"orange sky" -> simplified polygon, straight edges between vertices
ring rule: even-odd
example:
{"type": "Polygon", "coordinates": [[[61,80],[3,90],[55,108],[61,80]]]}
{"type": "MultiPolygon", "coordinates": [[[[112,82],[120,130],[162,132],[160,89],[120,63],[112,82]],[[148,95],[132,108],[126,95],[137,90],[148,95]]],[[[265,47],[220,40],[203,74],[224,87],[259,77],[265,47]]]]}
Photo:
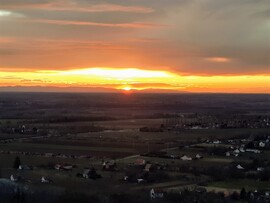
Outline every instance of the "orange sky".
{"type": "Polygon", "coordinates": [[[106,68],[93,68],[77,69],[65,71],[42,70],[33,72],[0,72],[1,78],[0,86],[20,86],[29,87],[29,88],[38,86],[45,87],[76,87],[89,88],[89,90],[99,88],[104,88],[111,92],[112,89],[119,90],[146,90],[153,89],[195,92],[212,92],[257,93],[270,93],[270,76],[257,75],[247,76],[183,76],[167,71],[147,70],[131,68],[123,68],[119,69],[115,68],[106,68]]]}
{"type": "Polygon", "coordinates": [[[125,89],[145,91],[172,91],[205,92],[270,93],[270,34],[269,13],[270,5],[265,1],[248,1],[236,0],[228,3],[228,0],[207,0],[203,1],[189,0],[146,0],[127,1],[119,0],[90,1],[80,0],[12,0],[0,0],[0,91],[17,90],[21,87],[26,91],[32,91],[39,87],[46,88],[50,91],[58,87],[67,88],[76,88],[85,91],[105,90],[110,91],[125,89]]]}

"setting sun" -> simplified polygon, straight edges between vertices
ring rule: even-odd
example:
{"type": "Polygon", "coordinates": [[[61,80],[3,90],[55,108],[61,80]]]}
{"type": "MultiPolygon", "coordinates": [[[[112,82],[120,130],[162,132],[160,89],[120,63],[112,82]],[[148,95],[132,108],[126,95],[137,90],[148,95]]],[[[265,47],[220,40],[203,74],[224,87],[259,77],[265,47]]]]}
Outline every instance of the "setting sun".
{"type": "Polygon", "coordinates": [[[124,87],[123,90],[128,91],[132,90],[131,89],[130,87],[124,87]]]}

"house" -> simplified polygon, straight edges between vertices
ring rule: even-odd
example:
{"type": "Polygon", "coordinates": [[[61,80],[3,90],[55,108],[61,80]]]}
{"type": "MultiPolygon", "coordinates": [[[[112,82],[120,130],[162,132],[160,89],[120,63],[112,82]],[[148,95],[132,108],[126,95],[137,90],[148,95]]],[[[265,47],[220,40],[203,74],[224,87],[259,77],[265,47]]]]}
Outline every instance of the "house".
{"type": "Polygon", "coordinates": [[[53,157],[55,155],[52,153],[45,153],[45,155],[43,156],[48,157],[53,157]]]}
{"type": "Polygon", "coordinates": [[[83,173],[83,177],[87,179],[89,178],[90,174],[90,169],[85,169],[83,173]]]}
{"type": "Polygon", "coordinates": [[[164,198],[164,194],[163,190],[159,189],[154,189],[153,187],[150,191],[150,198],[153,199],[160,199],[164,198]]]}
{"type": "Polygon", "coordinates": [[[42,183],[49,183],[50,181],[43,176],[42,175],[41,182],[42,183]]]}
{"type": "Polygon", "coordinates": [[[242,147],[240,147],[239,150],[242,154],[243,153],[245,152],[245,149],[242,147]]]}
{"type": "Polygon", "coordinates": [[[178,159],[180,157],[177,155],[169,155],[169,158],[174,159],[178,159]]]}
{"type": "Polygon", "coordinates": [[[186,156],[188,155],[183,155],[180,159],[184,161],[191,161],[192,159],[193,158],[186,156]]]}
{"type": "Polygon", "coordinates": [[[215,140],[211,143],[216,144],[221,144],[221,141],[219,140],[215,140]]]}
{"type": "Polygon", "coordinates": [[[259,147],[264,148],[266,146],[265,142],[261,141],[260,143],[259,141],[259,147]]]}
{"type": "Polygon", "coordinates": [[[235,167],[240,170],[244,170],[244,167],[243,167],[239,164],[235,167]]]}
{"type": "Polygon", "coordinates": [[[62,169],[68,171],[73,169],[73,166],[71,165],[64,165],[63,164],[62,169]]]}
{"type": "Polygon", "coordinates": [[[85,169],[82,176],[87,179],[95,179],[93,180],[101,178],[101,175],[97,174],[96,170],[93,168],[89,169],[88,167],[87,169],[85,169]]]}
{"type": "Polygon", "coordinates": [[[234,152],[235,154],[239,154],[240,152],[240,150],[239,149],[235,149],[234,152]]]}
{"type": "Polygon", "coordinates": [[[135,163],[133,164],[136,165],[140,166],[145,165],[146,161],[143,159],[136,159],[135,163]]]}
{"type": "Polygon", "coordinates": [[[146,165],[144,169],[144,171],[150,172],[149,171],[151,170],[152,166],[153,165],[149,163],[147,164],[146,165]]]}
{"type": "Polygon", "coordinates": [[[10,180],[13,182],[17,182],[18,180],[18,178],[15,178],[13,174],[10,176],[10,180]]]}
{"type": "Polygon", "coordinates": [[[102,166],[103,164],[103,170],[112,171],[116,171],[117,170],[116,163],[114,161],[111,161],[107,162],[103,162],[102,166]]]}
{"type": "Polygon", "coordinates": [[[26,165],[19,165],[18,169],[21,170],[31,170],[31,167],[30,167],[26,165]]]}
{"type": "Polygon", "coordinates": [[[57,170],[64,170],[69,171],[73,169],[73,166],[69,164],[63,164],[65,165],[60,164],[56,164],[54,168],[57,170]]]}
{"type": "Polygon", "coordinates": [[[146,181],[142,178],[138,178],[137,181],[137,183],[142,183],[146,181]]]}
{"type": "Polygon", "coordinates": [[[56,164],[55,167],[56,170],[60,170],[62,166],[61,164],[56,164]]]}
{"type": "Polygon", "coordinates": [[[261,153],[261,151],[256,149],[246,149],[246,152],[252,152],[257,154],[261,153]]]}

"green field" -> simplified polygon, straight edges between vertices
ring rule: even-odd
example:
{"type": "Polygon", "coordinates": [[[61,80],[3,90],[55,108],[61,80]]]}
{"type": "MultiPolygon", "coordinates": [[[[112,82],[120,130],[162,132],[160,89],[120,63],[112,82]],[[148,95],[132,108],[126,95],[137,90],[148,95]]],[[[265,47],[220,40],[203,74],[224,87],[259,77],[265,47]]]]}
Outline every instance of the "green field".
{"type": "Polygon", "coordinates": [[[208,185],[211,187],[215,187],[232,189],[240,189],[245,188],[247,191],[259,189],[270,189],[270,182],[268,181],[260,182],[262,181],[251,180],[247,179],[243,179],[237,180],[234,179],[225,181],[218,182],[214,182],[208,185]]]}

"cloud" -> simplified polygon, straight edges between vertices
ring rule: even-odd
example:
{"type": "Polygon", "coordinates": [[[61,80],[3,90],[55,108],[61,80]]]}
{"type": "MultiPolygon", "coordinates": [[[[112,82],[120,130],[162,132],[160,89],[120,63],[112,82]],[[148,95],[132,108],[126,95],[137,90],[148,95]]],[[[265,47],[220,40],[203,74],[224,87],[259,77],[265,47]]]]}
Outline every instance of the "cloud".
{"type": "Polygon", "coordinates": [[[65,0],[0,0],[1,9],[15,13],[22,13],[26,18],[11,18],[7,12],[0,19],[1,36],[0,41],[1,46],[0,55],[1,67],[19,69],[55,69],[64,70],[73,67],[94,67],[98,66],[125,67],[134,67],[152,69],[163,69],[186,75],[230,75],[253,74],[270,74],[270,39],[270,29],[269,18],[270,4],[264,0],[202,0],[146,0],[75,0],[71,1],[65,0]],[[1,38],[14,37],[14,42],[1,38]]]}
{"type": "Polygon", "coordinates": [[[0,37],[0,44],[6,44],[11,43],[16,41],[16,39],[9,37],[0,37]]]}
{"type": "MultiPolygon", "coordinates": [[[[135,47],[129,43],[129,39],[125,40],[123,39],[119,41],[111,40],[95,40],[63,39],[59,40],[47,38],[41,39],[36,38],[32,39],[18,38],[15,41],[13,38],[8,41],[9,38],[3,38],[3,42],[8,42],[2,44],[0,51],[1,66],[10,67],[24,66],[24,70],[27,66],[31,69],[39,69],[36,67],[49,68],[57,67],[59,69],[66,69],[67,65],[69,67],[74,66],[78,67],[84,64],[84,66],[90,65],[94,67],[96,62],[100,65],[108,66],[114,61],[123,66],[127,65],[132,66],[132,54],[130,54],[135,47]],[[11,57],[16,57],[17,60],[10,61],[11,57]],[[54,62],[51,63],[52,57],[54,62]],[[128,60],[131,62],[127,64],[128,60]],[[122,60],[119,60],[120,56],[122,60]]],[[[134,43],[138,43],[135,39],[134,43]]],[[[0,39],[0,45],[1,43],[1,37],[0,39]]],[[[145,43],[149,43],[147,40],[145,43]]]]}
{"type": "Polygon", "coordinates": [[[0,10],[0,19],[4,17],[10,17],[17,18],[25,16],[23,15],[22,14],[11,11],[5,10],[0,10]]]}
{"type": "Polygon", "coordinates": [[[150,8],[135,6],[126,6],[111,4],[101,4],[91,5],[87,5],[84,7],[81,6],[77,4],[71,4],[67,6],[67,4],[62,4],[58,3],[60,4],[50,4],[46,6],[40,7],[39,8],[47,10],[58,11],[66,11],[85,12],[117,12],[144,13],[150,13],[154,12],[154,9],[150,8]]]}
{"type": "Polygon", "coordinates": [[[20,77],[12,76],[7,76],[3,77],[0,77],[0,79],[7,80],[13,80],[22,79],[20,77]]]}
{"type": "Polygon", "coordinates": [[[39,85],[43,83],[47,83],[45,84],[50,83],[52,82],[48,80],[34,79],[35,80],[29,79],[21,79],[20,82],[22,83],[33,84],[34,83],[39,85]]]}
{"type": "Polygon", "coordinates": [[[12,15],[12,12],[3,10],[0,10],[0,17],[3,17],[12,15]]]}
{"type": "Polygon", "coordinates": [[[208,57],[210,58],[205,58],[205,60],[212,62],[222,63],[226,63],[231,62],[231,59],[224,57],[208,57]]]}
{"type": "Polygon", "coordinates": [[[97,22],[81,21],[58,20],[40,19],[30,19],[23,22],[38,23],[50,24],[59,25],[67,25],[86,26],[107,27],[114,28],[159,28],[166,27],[166,25],[157,24],[147,23],[138,22],[126,23],[101,23],[97,22]]]}
{"type": "Polygon", "coordinates": [[[187,88],[192,86],[192,84],[177,84],[159,83],[153,83],[150,82],[146,83],[135,83],[121,84],[116,85],[116,88],[119,89],[124,89],[126,87],[130,87],[132,89],[141,90],[154,89],[163,90],[161,89],[170,90],[183,90],[187,88]]]}
{"type": "Polygon", "coordinates": [[[127,6],[116,4],[105,3],[101,4],[81,3],[78,1],[64,0],[66,1],[60,0],[56,1],[38,2],[26,1],[25,3],[13,2],[9,2],[11,3],[6,2],[3,5],[4,8],[13,9],[18,9],[31,10],[35,9],[39,10],[56,11],[64,11],[85,12],[117,12],[138,13],[150,13],[154,12],[154,9],[146,7],[140,6],[127,6]]]}

